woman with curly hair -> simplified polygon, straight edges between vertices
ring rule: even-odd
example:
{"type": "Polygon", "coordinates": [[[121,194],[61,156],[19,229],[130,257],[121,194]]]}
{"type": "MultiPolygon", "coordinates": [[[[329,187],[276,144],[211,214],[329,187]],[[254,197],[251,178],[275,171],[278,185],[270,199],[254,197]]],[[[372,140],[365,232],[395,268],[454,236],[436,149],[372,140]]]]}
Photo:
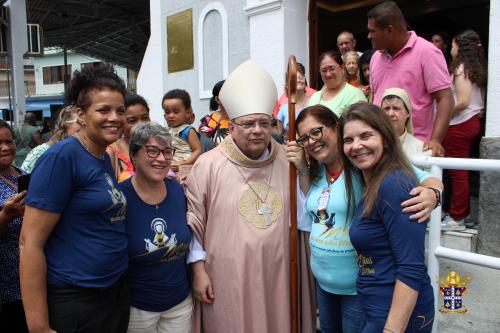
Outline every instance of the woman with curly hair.
{"type": "Polygon", "coordinates": [[[77,134],[53,145],[39,159],[32,175],[28,191],[23,225],[20,238],[20,275],[21,289],[28,327],[31,332],[126,332],[129,318],[129,298],[125,275],[128,264],[127,243],[125,224],[126,200],[122,191],[118,189],[110,159],[106,151],[107,146],[120,138],[123,127],[125,86],[123,81],[108,64],[75,72],[66,95],[66,103],[76,105],[78,121],[83,127],[77,134]]]}
{"type": "MultiPolygon", "coordinates": [[[[458,34],[453,38],[451,51],[452,61],[450,68],[453,84],[452,88],[455,104],[451,117],[448,131],[443,142],[443,146],[446,152],[446,157],[469,158],[474,142],[481,136],[481,126],[478,116],[484,108],[484,89],[486,85],[486,70],[483,47],[479,36],[475,31],[467,30],[458,34]]],[[[441,226],[442,230],[465,230],[464,218],[469,215],[470,209],[469,180],[469,172],[465,170],[451,170],[447,171],[451,184],[451,194],[449,211],[441,226]]]]}
{"type": "Polygon", "coordinates": [[[67,138],[68,137],[78,133],[81,127],[77,120],[76,107],[72,105],[68,105],[61,109],[58,115],[56,124],[54,129],[54,133],[49,141],[34,148],[29,152],[21,167],[21,169],[28,173],[32,172],[39,157],[49,149],[54,144],[67,138]]]}

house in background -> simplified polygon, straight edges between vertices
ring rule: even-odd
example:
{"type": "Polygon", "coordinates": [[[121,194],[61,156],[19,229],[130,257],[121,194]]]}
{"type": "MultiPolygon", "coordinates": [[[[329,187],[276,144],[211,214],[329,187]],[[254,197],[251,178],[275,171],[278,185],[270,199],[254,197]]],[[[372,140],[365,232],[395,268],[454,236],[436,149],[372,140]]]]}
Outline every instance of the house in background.
{"type": "MultiPolygon", "coordinates": [[[[26,100],[26,111],[42,111],[44,118],[51,118],[58,109],[63,105],[64,91],[64,59],[63,50],[59,48],[46,48],[44,51],[44,56],[34,58],[34,79],[36,94],[28,97],[26,100]]],[[[67,53],[67,72],[70,77],[75,70],[81,70],[88,66],[95,66],[101,63],[101,60],[69,51],[67,53]]],[[[135,75],[130,75],[132,82],[129,82],[129,71],[123,67],[115,66],[116,73],[124,80],[128,87],[135,87],[135,75]]]]}
{"type": "MultiPolygon", "coordinates": [[[[8,63],[7,57],[0,59],[0,119],[10,120],[9,113],[10,108],[11,110],[11,98],[9,97],[10,93],[11,86],[10,71],[10,67],[8,63]]],[[[33,57],[28,59],[24,59],[24,84],[27,98],[28,97],[35,95],[35,78],[34,74],[33,57]]]]}
{"type": "MultiPolygon", "coordinates": [[[[24,73],[26,97],[26,111],[35,112],[40,122],[44,118],[52,118],[63,105],[64,93],[64,59],[63,50],[59,48],[45,48],[43,57],[36,57],[25,59],[24,73]]],[[[7,74],[10,72],[7,60],[0,60],[0,109],[4,110],[0,114],[0,119],[11,120],[9,113],[10,106],[9,99],[10,84],[7,74]]],[[[101,63],[101,60],[69,51],[67,53],[67,73],[71,76],[75,70],[80,70],[88,66],[95,66],[101,63]]],[[[136,76],[135,72],[119,66],[115,66],[116,72],[125,82],[129,90],[135,91],[135,82],[136,76]]]]}

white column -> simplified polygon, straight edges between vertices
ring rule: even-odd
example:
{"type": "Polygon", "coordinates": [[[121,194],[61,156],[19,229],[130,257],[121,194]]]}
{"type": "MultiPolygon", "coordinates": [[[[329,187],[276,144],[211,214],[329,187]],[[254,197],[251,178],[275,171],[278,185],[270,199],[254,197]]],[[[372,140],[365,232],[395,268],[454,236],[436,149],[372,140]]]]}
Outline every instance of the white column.
{"type": "Polygon", "coordinates": [[[273,78],[276,84],[278,90],[278,94],[281,94],[283,90],[284,76],[287,61],[284,49],[284,16],[283,1],[279,0],[247,0],[247,5],[244,9],[249,19],[250,29],[250,58],[265,68],[273,78]]]}
{"type": "Polygon", "coordinates": [[[6,3],[8,11],[7,43],[9,58],[9,62],[11,66],[11,88],[14,119],[15,127],[19,124],[24,117],[25,111],[25,100],[24,71],[24,65],[23,56],[27,51],[27,29],[26,4],[26,0],[11,0],[6,3]]]}
{"type": "Polygon", "coordinates": [[[249,18],[250,28],[250,54],[252,59],[266,68],[274,79],[277,86],[279,96],[283,91],[285,78],[284,76],[288,61],[288,57],[292,54],[296,56],[297,61],[302,63],[308,69],[308,52],[309,54],[307,14],[308,12],[307,1],[301,0],[248,0],[245,9],[246,14],[249,18]]]}
{"type": "MultiPolygon", "coordinates": [[[[308,20],[308,1],[300,0],[283,0],[284,14],[284,43],[285,65],[287,60],[290,55],[295,55],[297,61],[303,64],[307,71],[309,71],[309,37],[308,27],[309,29],[308,20]]],[[[306,77],[308,77],[310,72],[306,72],[306,77]]]]}
{"type": "Polygon", "coordinates": [[[490,7],[489,33],[488,76],[487,99],[487,107],[486,130],[485,137],[500,137],[500,107],[497,105],[500,100],[500,17],[500,0],[490,0],[490,7]]]}
{"type": "Polygon", "coordinates": [[[165,91],[167,76],[166,53],[166,37],[165,28],[166,24],[163,24],[165,20],[165,16],[162,12],[162,1],[156,0],[150,0],[150,29],[151,33],[145,54],[137,78],[137,93],[144,97],[150,106],[150,115],[151,119],[161,124],[165,123],[162,110],[160,104],[165,91]]]}

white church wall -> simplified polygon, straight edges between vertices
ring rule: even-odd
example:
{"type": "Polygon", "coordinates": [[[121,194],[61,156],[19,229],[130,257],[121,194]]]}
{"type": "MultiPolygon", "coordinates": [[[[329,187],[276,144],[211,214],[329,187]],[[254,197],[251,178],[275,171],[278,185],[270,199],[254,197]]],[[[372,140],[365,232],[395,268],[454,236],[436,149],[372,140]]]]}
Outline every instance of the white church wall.
{"type": "Polygon", "coordinates": [[[165,124],[161,107],[161,99],[164,93],[175,88],[184,89],[190,93],[197,124],[201,116],[209,113],[209,101],[213,84],[226,77],[229,72],[242,62],[250,58],[262,65],[269,71],[276,83],[279,95],[283,92],[284,76],[289,55],[294,54],[299,62],[308,67],[308,43],[307,0],[235,0],[201,1],[186,0],[170,1],[151,0],[151,35],[137,82],[138,93],[143,95],[150,104],[153,119],[165,124]],[[166,20],[168,16],[178,13],[187,9],[192,9],[193,27],[194,69],[167,74],[167,41],[166,20]]]}
{"type": "Polygon", "coordinates": [[[191,96],[193,110],[196,115],[196,125],[201,117],[209,112],[209,100],[213,84],[221,79],[225,78],[224,69],[228,72],[250,56],[249,47],[249,27],[248,20],[242,10],[245,0],[197,1],[181,0],[175,1],[159,0],[151,0],[151,36],[138,78],[137,85],[138,93],[144,96],[150,104],[152,112],[151,117],[162,124],[165,124],[161,107],[161,101],[163,94],[169,90],[177,88],[187,90],[191,96]],[[167,17],[187,9],[192,9],[193,25],[194,68],[174,73],[167,73],[167,40],[166,23],[167,17]],[[199,22],[200,16],[206,6],[210,7],[218,7],[222,6],[225,11],[228,31],[227,40],[227,59],[224,60],[222,33],[213,29],[221,29],[225,24],[222,20],[224,15],[211,11],[204,17],[204,22],[199,22]],[[209,46],[200,51],[199,36],[199,23],[207,29],[203,30],[205,37],[200,44],[209,46]],[[199,60],[200,52],[205,66],[200,84],[200,64],[199,60]]]}
{"type": "Polygon", "coordinates": [[[248,0],[245,10],[250,22],[250,47],[251,59],[264,66],[274,79],[279,91],[282,90],[284,79],[283,73],[285,56],[283,47],[284,41],[284,21],[282,3],[281,1],[256,1],[248,0]]]}
{"type": "Polygon", "coordinates": [[[150,110],[150,115],[151,119],[163,125],[164,123],[163,111],[161,107],[161,100],[164,93],[164,78],[166,75],[166,63],[163,48],[163,38],[166,38],[164,31],[164,24],[162,24],[162,17],[161,12],[162,4],[167,1],[150,0],[150,14],[151,32],[147,47],[139,73],[138,73],[136,82],[137,88],[137,93],[143,96],[149,104],[150,110]]]}
{"type": "Polygon", "coordinates": [[[296,56],[297,61],[303,63],[307,69],[308,63],[308,40],[307,1],[301,0],[248,0],[245,11],[250,21],[250,38],[251,58],[264,66],[270,73],[275,81],[279,96],[283,91],[285,78],[284,74],[288,63],[288,57],[292,54],[296,56]]]}
{"type": "Polygon", "coordinates": [[[490,1],[489,37],[488,72],[487,103],[487,117],[485,137],[500,137],[500,107],[498,107],[498,101],[500,101],[500,18],[500,0],[490,1]]]}
{"type": "MultiPolygon", "coordinates": [[[[308,71],[309,69],[309,54],[308,5],[308,1],[302,0],[288,0],[284,2],[284,27],[285,31],[284,36],[284,45],[285,61],[287,61],[289,55],[295,55],[297,61],[303,64],[308,71]]],[[[308,76],[309,72],[305,74],[308,76]]]]}

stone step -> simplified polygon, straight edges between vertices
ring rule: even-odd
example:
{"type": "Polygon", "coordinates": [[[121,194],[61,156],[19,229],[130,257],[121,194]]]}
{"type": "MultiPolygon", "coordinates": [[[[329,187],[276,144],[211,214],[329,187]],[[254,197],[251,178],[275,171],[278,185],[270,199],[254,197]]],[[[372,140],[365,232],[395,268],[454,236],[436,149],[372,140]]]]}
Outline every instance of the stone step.
{"type": "MultiPolygon", "coordinates": [[[[446,231],[441,233],[441,246],[449,248],[454,249],[470,252],[477,253],[477,248],[478,230],[474,228],[468,228],[463,231],[446,231]]],[[[428,248],[428,237],[426,237],[426,243],[425,241],[426,251],[428,248]]]]}

